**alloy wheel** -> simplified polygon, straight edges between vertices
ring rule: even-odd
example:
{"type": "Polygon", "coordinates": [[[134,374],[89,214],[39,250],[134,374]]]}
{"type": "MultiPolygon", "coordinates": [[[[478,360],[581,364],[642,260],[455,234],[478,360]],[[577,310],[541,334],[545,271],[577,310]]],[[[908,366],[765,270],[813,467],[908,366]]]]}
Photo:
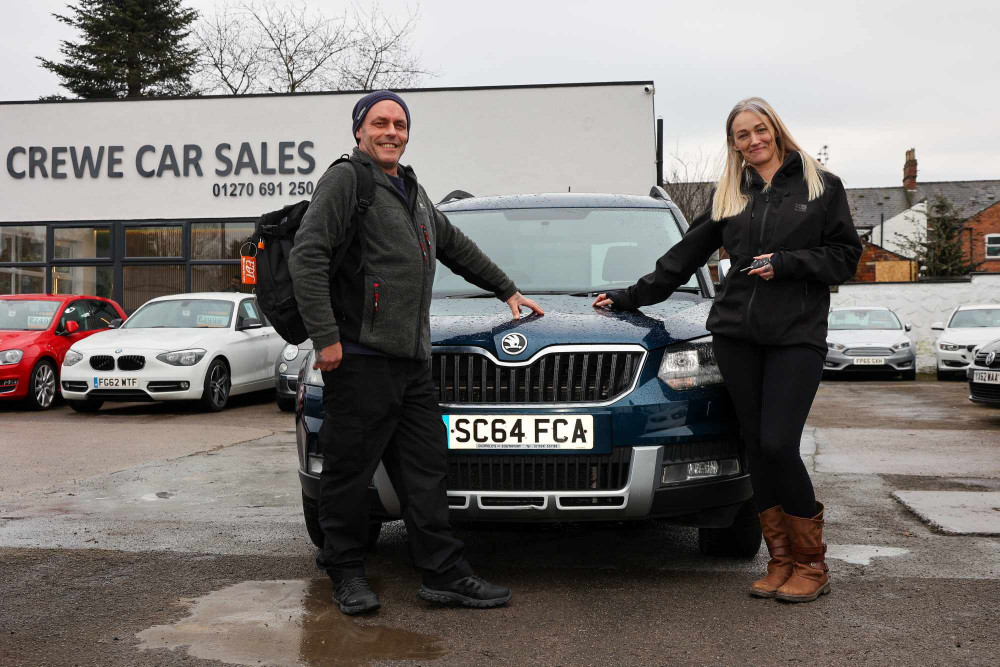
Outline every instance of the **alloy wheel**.
{"type": "Polygon", "coordinates": [[[221,406],[226,403],[228,396],[228,372],[223,364],[217,364],[213,370],[209,381],[211,390],[212,401],[217,406],[221,406]]]}
{"type": "Polygon", "coordinates": [[[51,406],[55,398],[56,384],[55,373],[51,366],[47,363],[41,363],[35,371],[33,382],[35,403],[42,408],[47,408],[51,406]]]}

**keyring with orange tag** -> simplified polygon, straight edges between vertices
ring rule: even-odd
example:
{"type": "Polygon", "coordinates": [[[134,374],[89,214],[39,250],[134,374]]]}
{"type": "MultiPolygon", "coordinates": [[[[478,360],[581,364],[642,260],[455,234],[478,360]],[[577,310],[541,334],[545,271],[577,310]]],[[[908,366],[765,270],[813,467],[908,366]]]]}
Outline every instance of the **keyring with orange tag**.
{"type": "Polygon", "coordinates": [[[248,285],[256,285],[257,280],[256,264],[257,246],[248,241],[240,248],[241,264],[241,283],[248,285]],[[247,249],[251,249],[253,253],[252,255],[245,254],[247,249]]]}

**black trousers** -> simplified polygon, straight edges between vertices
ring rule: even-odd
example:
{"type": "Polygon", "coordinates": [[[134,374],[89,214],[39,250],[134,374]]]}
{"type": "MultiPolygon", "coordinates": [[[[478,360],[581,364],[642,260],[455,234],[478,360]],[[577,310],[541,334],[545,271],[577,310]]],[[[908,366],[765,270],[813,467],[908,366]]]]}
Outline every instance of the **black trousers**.
{"type": "Polygon", "coordinates": [[[463,555],[465,545],[451,534],[446,490],[447,470],[447,442],[429,362],[347,353],[337,370],[323,373],[325,419],[319,435],[325,459],[320,483],[319,520],[326,541],[316,561],[335,581],[345,577],[365,576],[364,560],[369,522],[367,488],[381,459],[400,500],[413,564],[422,572],[425,583],[439,585],[473,574],[463,555]]]}
{"type": "Polygon", "coordinates": [[[715,356],[728,391],[736,409],[748,455],[749,468],[756,506],[759,512],[780,504],[787,514],[802,517],[816,516],[816,504],[813,486],[799,453],[801,435],[821,378],[825,356],[817,349],[805,346],[764,346],[741,340],[714,335],[713,342],[715,356]]]}

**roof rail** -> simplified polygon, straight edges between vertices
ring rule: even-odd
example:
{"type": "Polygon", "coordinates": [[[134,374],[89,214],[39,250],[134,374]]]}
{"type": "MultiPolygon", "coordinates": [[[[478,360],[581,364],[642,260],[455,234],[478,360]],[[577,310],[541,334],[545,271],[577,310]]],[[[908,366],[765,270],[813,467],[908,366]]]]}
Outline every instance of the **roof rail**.
{"type": "Polygon", "coordinates": [[[650,191],[649,196],[654,198],[672,202],[672,200],[668,194],[663,187],[659,186],[653,186],[650,191]]]}
{"type": "Polygon", "coordinates": [[[468,198],[472,198],[475,196],[463,190],[454,190],[449,193],[442,199],[438,202],[438,206],[439,205],[455,200],[459,200],[468,198]]]}

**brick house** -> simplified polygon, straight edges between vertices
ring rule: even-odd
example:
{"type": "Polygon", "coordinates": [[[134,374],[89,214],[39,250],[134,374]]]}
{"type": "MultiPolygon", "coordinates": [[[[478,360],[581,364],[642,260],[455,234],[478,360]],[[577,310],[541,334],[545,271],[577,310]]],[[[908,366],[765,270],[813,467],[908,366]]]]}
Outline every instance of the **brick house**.
{"type": "Polygon", "coordinates": [[[1000,180],[950,181],[919,183],[917,179],[917,162],[914,148],[906,152],[902,186],[874,188],[847,188],[847,194],[853,218],[859,233],[870,243],[897,255],[905,255],[906,251],[901,235],[913,236],[926,227],[927,205],[938,196],[944,196],[967,221],[965,255],[975,261],[982,262],[977,272],[1000,273],[1000,180]]]}

